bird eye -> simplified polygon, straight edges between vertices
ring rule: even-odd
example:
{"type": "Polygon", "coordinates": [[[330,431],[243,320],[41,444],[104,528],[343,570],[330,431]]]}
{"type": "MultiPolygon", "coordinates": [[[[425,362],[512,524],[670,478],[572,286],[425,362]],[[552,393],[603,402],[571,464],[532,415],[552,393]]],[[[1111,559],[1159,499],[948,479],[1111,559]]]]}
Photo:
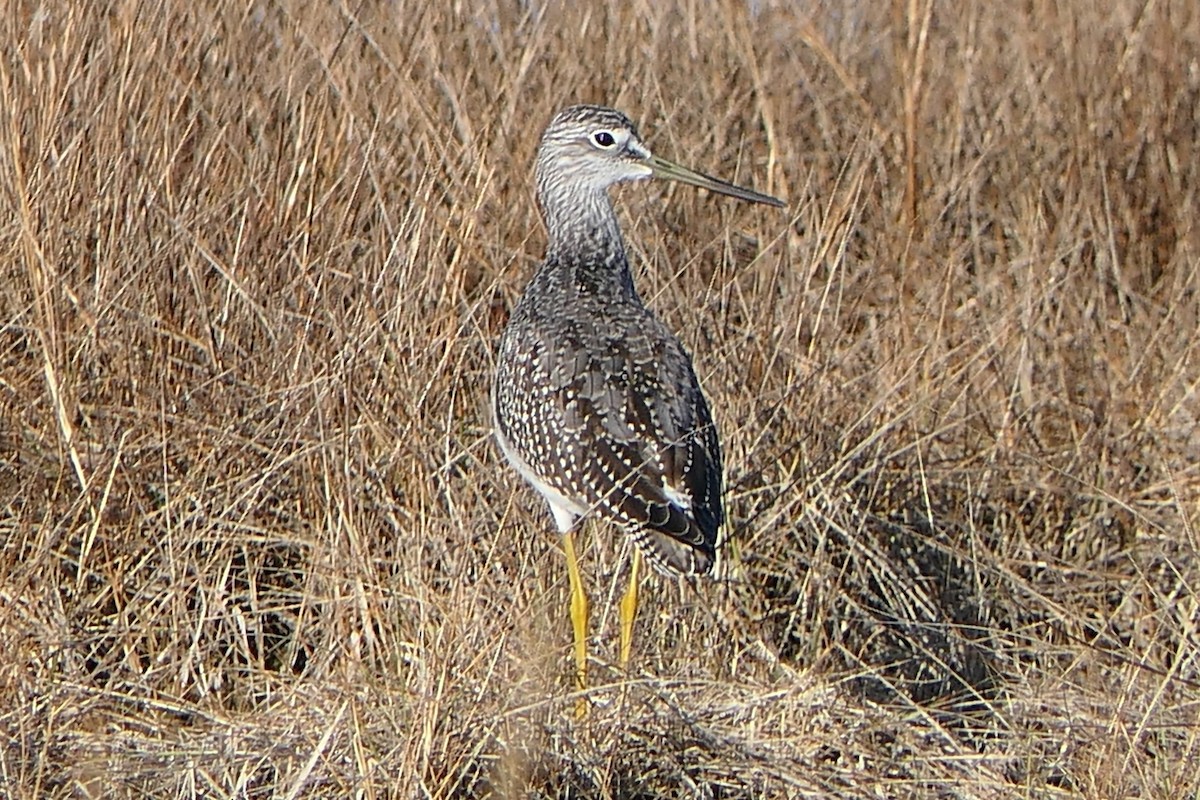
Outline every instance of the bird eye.
{"type": "Polygon", "coordinates": [[[599,147],[606,149],[613,147],[616,141],[612,133],[606,130],[601,130],[593,133],[591,139],[599,147]]]}

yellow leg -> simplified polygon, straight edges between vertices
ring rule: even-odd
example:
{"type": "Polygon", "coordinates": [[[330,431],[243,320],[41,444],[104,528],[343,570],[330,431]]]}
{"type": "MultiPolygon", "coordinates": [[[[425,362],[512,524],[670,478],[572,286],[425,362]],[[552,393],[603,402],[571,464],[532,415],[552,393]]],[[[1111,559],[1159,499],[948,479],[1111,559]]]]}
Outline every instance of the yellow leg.
{"type": "MultiPolygon", "coordinates": [[[[577,688],[581,691],[587,688],[587,634],[588,604],[579,567],[578,560],[574,544],[574,533],[569,531],[562,535],[567,559],[571,593],[570,610],[573,629],[577,688]]],[[[576,716],[581,718],[586,715],[588,707],[587,699],[581,695],[577,703],[576,716]]]]}
{"type": "Polygon", "coordinates": [[[641,550],[634,546],[631,564],[630,573],[630,583],[620,602],[620,638],[619,663],[622,669],[626,668],[630,658],[634,620],[636,616],[638,600],[638,585],[641,550]]]}

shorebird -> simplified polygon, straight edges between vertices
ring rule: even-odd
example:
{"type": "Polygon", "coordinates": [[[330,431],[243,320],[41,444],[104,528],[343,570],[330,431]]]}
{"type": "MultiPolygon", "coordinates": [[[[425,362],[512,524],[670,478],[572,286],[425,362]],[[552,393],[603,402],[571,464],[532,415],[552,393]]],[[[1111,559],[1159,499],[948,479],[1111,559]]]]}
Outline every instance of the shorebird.
{"type": "MultiPolygon", "coordinates": [[[[508,462],[546,499],[562,538],[568,565],[577,687],[587,688],[587,604],[573,536],[579,521],[590,516],[616,522],[635,540],[629,585],[620,603],[620,664],[628,662],[637,607],[638,571],[642,554],[657,571],[671,576],[709,573],[715,559],[718,530],[723,523],[721,449],[711,413],[688,355],[677,338],[643,303],[635,288],[621,231],[607,190],[614,184],[657,177],[677,181],[747,201],[783,207],[781,200],[719,180],[652,155],[628,117],[610,108],[581,104],[558,112],[543,133],[536,161],[537,200],[549,235],[545,258],[513,311],[501,340],[492,396],[496,439],[508,462]]],[[[587,709],[581,696],[579,713],[587,709]]]]}

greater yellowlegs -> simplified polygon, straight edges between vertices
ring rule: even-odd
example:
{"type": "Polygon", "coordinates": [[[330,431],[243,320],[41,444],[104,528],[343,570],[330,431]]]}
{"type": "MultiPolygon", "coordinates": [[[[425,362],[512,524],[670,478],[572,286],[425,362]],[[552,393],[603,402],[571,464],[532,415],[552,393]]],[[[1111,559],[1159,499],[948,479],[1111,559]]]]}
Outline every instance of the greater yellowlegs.
{"type": "Polygon", "coordinates": [[[684,168],[649,153],[628,116],[608,108],[580,104],[557,113],[543,134],[536,162],[537,196],[550,238],[545,259],[512,314],[500,344],[493,394],[496,439],[516,471],[545,497],[562,537],[568,564],[578,686],[586,687],[587,600],[580,575],[573,536],[575,525],[589,514],[620,524],[635,541],[630,583],[620,605],[620,663],[628,663],[636,605],[640,554],[658,571],[670,575],[704,574],[713,567],[718,530],[723,523],[721,450],[711,414],[689,358],[677,338],[646,308],[635,289],[621,233],[607,189],[618,182],[662,177],[752,202],[782,207],[780,200],[684,168]]]}

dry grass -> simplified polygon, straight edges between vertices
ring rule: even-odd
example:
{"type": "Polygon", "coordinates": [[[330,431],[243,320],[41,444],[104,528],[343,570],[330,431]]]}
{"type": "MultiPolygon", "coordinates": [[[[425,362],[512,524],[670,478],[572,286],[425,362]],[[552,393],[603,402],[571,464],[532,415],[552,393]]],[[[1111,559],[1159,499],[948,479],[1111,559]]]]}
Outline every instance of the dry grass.
{"type": "Polygon", "coordinates": [[[1200,787],[1200,429],[1199,239],[1200,15],[1194,0],[851,3],[423,3],[13,3],[0,16],[0,791],[6,797],[1104,797],[1195,798],[1200,787]],[[612,609],[626,550],[608,528],[593,527],[586,554],[595,604],[593,716],[572,719],[565,572],[545,508],[500,462],[484,410],[495,340],[545,241],[531,198],[530,164],[540,129],[556,108],[580,100],[626,108],[662,154],[788,198],[786,215],[661,185],[619,191],[644,295],[693,350],[725,439],[736,550],[722,580],[677,586],[648,581],[633,675],[616,673],[612,609]]]}

